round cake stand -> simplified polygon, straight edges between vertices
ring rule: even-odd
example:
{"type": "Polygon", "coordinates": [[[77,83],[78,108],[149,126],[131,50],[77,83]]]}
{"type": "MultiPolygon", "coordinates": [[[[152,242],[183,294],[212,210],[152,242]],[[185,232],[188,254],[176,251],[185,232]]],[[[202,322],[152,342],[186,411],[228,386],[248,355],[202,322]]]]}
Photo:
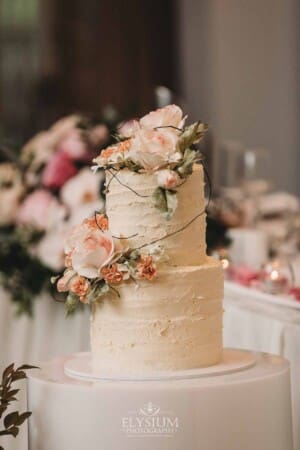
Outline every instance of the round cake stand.
{"type": "Polygon", "coordinates": [[[80,354],[61,357],[41,365],[41,370],[32,371],[29,375],[28,392],[28,407],[33,413],[29,421],[29,450],[195,450],[293,450],[290,395],[289,364],[282,358],[265,354],[242,351],[224,350],[223,361],[220,365],[194,371],[158,374],[154,373],[143,376],[125,374],[122,380],[115,375],[94,373],[91,369],[82,372],[82,361],[90,362],[90,354],[80,354]]]}

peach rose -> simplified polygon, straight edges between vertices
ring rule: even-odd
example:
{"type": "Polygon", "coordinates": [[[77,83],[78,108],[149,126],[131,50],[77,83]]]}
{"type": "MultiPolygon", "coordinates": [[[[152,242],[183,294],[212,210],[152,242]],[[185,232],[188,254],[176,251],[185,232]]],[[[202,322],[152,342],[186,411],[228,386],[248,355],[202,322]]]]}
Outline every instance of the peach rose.
{"type": "Polygon", "coordinates": [[[71,286],[71,291],[78,295],[80,299],[81,302],[86,303],[87,301],[87,294],[90,287],[90,283],[87,279],[80,276],[78,276],[72,281],[71,286]]]}
{"type": "Polygon", "coordinates": [[[89,221],[85,221],[80,225],[79,225],[74,228],[66,242],[65,249],[65,253],[70,256],[70,262],[74,270],[80,275],[92,279],[100,276],[101,270],[104,266],[108,264],[114,253],[114,242],[111,234],[107,231],[101,231],[98,227],[92,226],[89,221]]]}
{"type": "Polygon", "coordinates": [[[176,187],[181,183],[181,179],[179,175],[174,171],[167,169],[163,169],[165,170],[161,170],[156,173],[158,184],[161,187],[168,189],[172,189],[176,187]]]}
{"type": "Polygon", "coordinates": [[[73,292],[79,296],[80,300],[84,303],[86,303],[86,296],[90,287],[90,282],[85,278],[77,275],[75,271],[69,270],[57,281],[57,288],[58,292],[65,292],[69,291],[73,292]]]}
{"type": "Polygon", "coordinates": [[[102,268],[101,273],[105,281],[110,284],[119,284],[123,281],[124,277],[124,274],[120,271],[118,270],[118,266],[115,262],[112,266],[102,268]]]}
{"type": "Polygon", "coordinates": [[[140,124],[142,128],[151,129],[158,127],[166,127],[170,126],[178,128],[182,128],[184,124],[185,120],[182,111],[178,106],[174,105],[169,105],[167,106],[153,111],[146,115],[140,120],[140,124]]]}
{"type": "Polygon", "coordinates": [[[107,166],[108,164],[112,164],[119,163],[123,161],[127,158],[129,149],[131,144],[131,140],[129,139],[109,147],[101,151],[100,155],[96,158],[94,160],[95,163],[100,166],[103,167],[107,166]]]}
{"type": "Polygon", "coordinates": [[[156,170],[171,162],[177,161],[181,158],[181,154],[177,150],[178,134],[166,130],[141,130],[137,132],[131,143],[128,156],[132,161],[147,170],[156,170]]]}
{"type": "Polygon", "coordinates": [[[137,265],[137,274],[139,278],[145,279],[149,281],[151,281],[156,277],[157,273],[156,265],[153,262],[153,257],[149,256],[142,255],[137,265]]]}

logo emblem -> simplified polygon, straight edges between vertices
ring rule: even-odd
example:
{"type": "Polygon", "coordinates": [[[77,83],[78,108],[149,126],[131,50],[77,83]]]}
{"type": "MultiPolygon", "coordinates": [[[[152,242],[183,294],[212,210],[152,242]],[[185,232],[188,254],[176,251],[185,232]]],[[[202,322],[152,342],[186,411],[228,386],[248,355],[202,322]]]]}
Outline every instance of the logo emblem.
{"type": "Polygon", "coordinates": [[[150,401],[143,405],[137,410],[129,411],[127,415],[121,419],[121,427],[124,434],[128,437],[144,437],[148,436],[155,437],[171,437],[175,435],[179,428],[179,419],[173,411],[164,410],[158,405],[150,401]]]}

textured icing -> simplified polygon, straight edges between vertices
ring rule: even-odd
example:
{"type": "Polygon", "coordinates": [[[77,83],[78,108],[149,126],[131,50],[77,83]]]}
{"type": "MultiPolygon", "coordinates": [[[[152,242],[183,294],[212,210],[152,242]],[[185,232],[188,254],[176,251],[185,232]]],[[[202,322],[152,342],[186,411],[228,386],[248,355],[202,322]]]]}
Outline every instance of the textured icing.
{"type": "Polygon", "coordinates": [[[208,257],[206,261],[202,266],[176,267],[161,269],[158,277],[154,282],[141,281],[137,286],[131,282],[119,286],[120,298],[112,294],[104,302],[100,302],[94,305],[91,323],[91,341],[95,364],[106,369],[141,371],[154,370],[179,370],[212,365],[220,362],[222,351],[222,324],[223,272],[219,263],[208,257]]]}
{"type": "MultiPolygon", "coordinates": [[[[156,175],[138,174],[128,170],[122,170],[117,175],[120,182],[134,190],[144,197],[140,197],[114,179],[110,183],[111,175],[107,172],[107,184],[109,184],[109,191],[106,198],[106,211],[109,218],[110,229],[113,235],[120,236],[131,236],[137,234],[137,237],[130,239],[131,247],[137,247],[178,230],[184,226],[205,208],[203,170],[202,166],[196,166],[193,174],[178,189],[178,206],[171,220],[167,221],[159,210],[155,208],[152,195],[157,186],[156,175]]],[[[162,241],[163,245],[168,256],[170,265],[198,265],[205,261],[206,255],[205,233],[206,225],[205,213],[183,231],[162,241]]]]}

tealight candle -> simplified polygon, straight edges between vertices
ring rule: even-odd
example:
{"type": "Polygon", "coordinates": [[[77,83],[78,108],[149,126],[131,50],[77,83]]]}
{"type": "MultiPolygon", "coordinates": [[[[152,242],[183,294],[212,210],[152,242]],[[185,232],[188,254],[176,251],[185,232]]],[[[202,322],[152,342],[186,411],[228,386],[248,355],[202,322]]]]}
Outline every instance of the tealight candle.
{"type": "Polygon", "coordinates": [[[286,277],[281,269],[279,261],[275,260],[275,261],[270,262],[265,265],[262,270],[260,280],[261,278],[262,288],[267,292],[273,294],[280,294],[288,291],[289,285],[288,278],[286,277]]]}

